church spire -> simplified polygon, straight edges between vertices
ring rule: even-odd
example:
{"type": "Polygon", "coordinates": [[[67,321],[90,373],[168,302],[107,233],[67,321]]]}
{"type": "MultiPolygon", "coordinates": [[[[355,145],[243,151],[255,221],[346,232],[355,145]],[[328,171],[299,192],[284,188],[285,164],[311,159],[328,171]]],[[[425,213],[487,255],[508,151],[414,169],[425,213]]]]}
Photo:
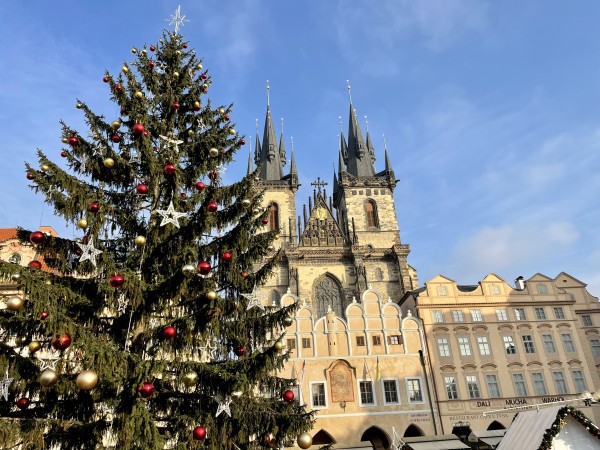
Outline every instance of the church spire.
{"type": "Polygon", "coordinates": [[[294,151],[293,137],[291,137],[291,144],[292,148],[291,153],[290,174],[290,175],[298,177],[297,176],[297,171],[295,158],[294,151]]]}
{"type": "Polygon", "coordinates": [[[248,161],[247,174],[250,174],[254,172],[254,166],[253,166],[251,150],[249,149],[248,161]]]}
{"type": "Polygon", "coordinates": [[[260,139],[258,133],[258,119],[256,119],[256,132],[255,145],[254,162],[256,165],[260,165],[261,161],[261,150],[260,139]]]}
{"type": "MultiPolygon", "coordinates": [[[[279,149],[278,148],[276,136],[270,108],[270,100],[268,96],[265,124],[263,136],[262,146],[260,146],[260,164],[261,166],[259,174],[260,179],[265,180],[280,180],[282,177],[282,167],[279,149]]],[[[267,84],[267,95],[270,88],[267,84]]]]}
{"type": "Polygon", "coordinates": [[[282,168],[285,166],[286,162],[286,153],[284,139],[284,120],[285,119],[281,118],[281,132],[279,146],[279,154],[282,168]]]}
{"type": "Polygon", "coordinates": [[[357,119],[352,103],[350,103],[348,142],[348,150],[347,169],[349,173],[356,177],[369,177],[375,174],[369,149],[365,143],[360,126],[357,119]]]}

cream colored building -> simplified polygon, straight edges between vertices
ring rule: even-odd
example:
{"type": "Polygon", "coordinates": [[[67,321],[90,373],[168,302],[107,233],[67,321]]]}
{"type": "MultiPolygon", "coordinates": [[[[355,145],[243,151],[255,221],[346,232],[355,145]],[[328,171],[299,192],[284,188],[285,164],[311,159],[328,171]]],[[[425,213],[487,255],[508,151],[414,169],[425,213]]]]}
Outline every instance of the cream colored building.
{"type": "Polygon", "coordinates": [[[597,298],[590,295],[582,282],[563,272],[553,279],[539,273],[527,280],[517,279],[514,287],[492,273],[475,285],[461,285],[446,277],[438,276],[430,280],[421,288],[406,293],[399,304],[405,313],[410,311],[423,322],[431,370],[433,395],[441,420],[441,432],[467,435],[472,431],[508,428],[517,410],[537,408],[555,402],[573,405],[598,422],[600,414],[599,406],[585,406],[581,397],[586,390],[593,392],[600,388],[599,368],[600,358],[600,311],[597,298]]]}

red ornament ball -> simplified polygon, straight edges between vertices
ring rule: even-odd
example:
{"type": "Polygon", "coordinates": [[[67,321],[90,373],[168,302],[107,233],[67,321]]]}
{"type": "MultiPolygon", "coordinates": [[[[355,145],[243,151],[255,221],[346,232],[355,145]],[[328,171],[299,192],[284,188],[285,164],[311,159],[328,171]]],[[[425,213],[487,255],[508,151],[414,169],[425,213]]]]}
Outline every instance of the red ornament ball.
{"type": "Polygon", "coordinates": [[[82,252],[81,248],[78,248],[74,250],[74,251],[77,256],[81,256],[82,252]]]}
{"type": "Polygon", "coordinates": [[[201,275],[206,275],[210,272],[211,268],[211,266],[209,262],[207,261],[203,261],[199,263],[197,267],[198,270],[201,275]]]}
{"type": "Polygon", "coordinates": [[[67,157],[67,155],[68,155],[66,151],[62,150],[60,155],[62,156],[60,157],[67,157]]]}
{"type": "Polygon", "coordinates": [[[210,180],[214,180],[216,177],[216,173],[214,172],[209,172],[208,176],[210,180]]]}
{"type": "Polygon", "coordinates": [[[249,275],[249,273],[245,271],[241,272],[241,274],[244,279],[248,277],[249,275]]]}
{"type": "Polygon", "coordinates": [[[240,142],[241,145],[245,145],[246,142],[245,139],[241,139],[240,142]]]}
{"type": "Polygon", "coordinates": [[[43,320],[47,319],[49,316],[49,312],[47,311],[42,311],[40,314],[40,319],[43,320]]]}
{"type": "Polygon", "coordinates": [[[205,439],[207,435],[207,431],[205,427],[203,426],[198,426],[194,428],[193,433],[193,438],[196,440],[203,440],[205,439]]]}
{"type": "Polygon", "coordinates": [[[188,47],[188,44],[187,43],[183,43],[182,46],[184,49],[188,47]]]}
{"type": "Polygon", "coordinates": [[[269,221],[270,220],[266,217],[263,217],[265,218],[261,218],[263,219],[261,220],[263,224],[267,224],[269,221]]]}
{"type": "Polygon", "coordinates": [[[119,274],[112,276],[109,281],[110,285],[115,288],[119,288],[123,286],[125,280],[123,276],[119,274]]]}
{"type": "Polygon", "coordinates": [[[232,258],[232,254],[229,252],[224,252],[221,257],[222,261],[226,262],[230,262],[232,258]]]}
{"type": "Polygon", "coordinates": [[[35,245],[39,245],[44,243],[46,239],[46,235],[43,232],[39,231],[35,231],[30,234],[30,238],[29,239],[31,243],[35,245]]]}
{"type": "Polygon", "coordinates": [[[210,212],[216,212],[218,209],[218,205],[214,202],[209,202],[207,206],[207,211],[210,212]]]}
{"type": "Polygon", "coordinates": [[[70,335],[65,333],[65,334],[61,335],[57,335],[52,339],[51,344],[53,348],[60,351],[65,350],[70,346],[72,341],[70,335]]]}
{"type": "Polygon", "coordinates": [[[229,115],[225,115],[224,117],[225,121],[229,121],[230,119],[229,115]]]}
{"type": "Polygon", "coordinates": [[[67,141],[70,146],[74,146],[78,144],[79,142],[77,137],[73,136],[72,136],[68,138],[68,141],[67,141]]]}
{"type": "Polygon", "coordinates": [[[179,110],[180,106],[181,105],[177,102],[175,102],[172,104],[172,108],[176,110],[179,110]]]}
{"type": "Polygon", "coordinates": [[[155,46],[152,45],[149,47],[150,51],[155,51],[156,50],[155,46]]]}
{"type": "Polygon", "coordinates": [[[181,192],[183,193],[180,193],[180,197],[183,199],[186,199],[187,198],[187,194],[185,192],[181,192]]]}
{"type": "Polygon", "coordinates": [[[177,331],[175,327],[171,326],[168,326],[164,328],[162,333],[164,338],[167,339],[173,339],[176,337],[177,331]]]}
{"type": "Polygon", "coordinates": [[[267,433],[264,437],[264,443],[266,444],[270,444],[273,438],[273,436],[269,433],[267,433]]]}
{"type": "Polygon", "coordinates": [[[198,191],[200,192],[205,189],[205,184],[201,181],[198,181],[195,186],[198,191]]]}
{"type": "Polygon", "coordinates": [[[117,84],[116,86],[115,84],[115,89],[117,92],[121,92],[123,91],[123,87],[119,84],[117,84]]]}
{"type": "Polygon", "coordinates": [[[283,400],[289,403],[293,402],[294,400],[294,392],[291,390],[286,390],[283,395],[283,400]]]}
{"type": "Polygon", "coordinates": [[[29,180],[33,180],[34,178],[34,177],[32,173],[28,173],[27,172],[26,177],[29,180]]]}
{"type": "Polygon", "coordinates": [[[42,268],[42,265],[40,261],[34,260],[27,265],[30,267],[39,270],[42,268]]]}
{"type": "Polygon", "coordinates": [[[234,354],[235,352],[236,356],[241,357],[245,355],[246,351],[245,347],[243,346],[239,346],[234,349],[234,354]]]}
{"type": "Polygon", "coordinates": [[[133,126],[132,130],[134,134],[139,134],[137,135],[144,133],[145,130],[143,125],[141,123],[137,123],[133,126]]]}
{"type": "Polygon", "coordinates": [[[117,134],[115,134],[111,136],[111,141],[114,143],[119,143],[121,141],[121,137],[117,134]]]}
{"type": "Polygon", "coordinates": [[[100,207],[99,206],[97,203],[91,203],[88,208],[90,212],[94,213],[98,212],[100,207]]]}
{"type": "Polygon", "coordinates": [[[205,94],[209,93],[208,92],[208,89],[203,89],[202,93],[203,92],[205,94]]]}
{"type": "Polygon", "coordinates": [[[205,80],[207,79],[207,75],[205,73],[201,75],[201,78],[205,80]]]}
{"type": "Polygon", "coordinates": [[[143,398],[148,398],[152,396],[154,392],[155,389],[153,383],[149,382],[144,382],[143,384],[138,387],[138,391],[139,395],[143,398]]]}
{"type": "Polygon", "coordinates": [[[176,170],[176,169],[175,165],[171,164],[166,164],[163,169],[165,174],[169,176],[175,174],[176,170]]]}
{"type": "Polygon", "coordinates": [[[109,82],[109,78],[106,76],[105,75],[102,79],[103,82],[107,83],[109,82]]]}
{"type": "Polygon", "coordinates": [[[151,60],[148,63],[148,65],[152,70],[155,66],[155,62],[151,60]]]}
{"type": "Polygon", "coordinates": [[[20,409],[27,409],[30,404],[30,400],[28,398],[24,397],[20,398],[15,402],[17,407],[20,409]]]}
{"type": "Polygon", "coordinates": [[[144,195],[148,193],[148,187],[144,184],[139,184],[136,188],[136,192],[139,194],[144,195]]]}

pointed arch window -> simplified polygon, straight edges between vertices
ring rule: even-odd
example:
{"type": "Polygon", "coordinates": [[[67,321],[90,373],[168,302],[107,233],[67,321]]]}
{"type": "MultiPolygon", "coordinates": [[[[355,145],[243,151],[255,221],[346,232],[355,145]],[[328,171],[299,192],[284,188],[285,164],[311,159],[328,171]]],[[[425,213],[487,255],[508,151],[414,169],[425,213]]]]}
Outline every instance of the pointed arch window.
{"type": "Polygon", "coordinates": [[[280,226],[279,225],[279,209],[277,203],[272,203],[269,207],[269,217],[270,231],[275,231],[279,230],[280,226]]]}
{"type": "Polygon", "coordinates": [[[367,227],[379,227],[378,217],[377,212],[377,206],[375,200],[370,199],[365,202],[365,211],[367,227]]]}

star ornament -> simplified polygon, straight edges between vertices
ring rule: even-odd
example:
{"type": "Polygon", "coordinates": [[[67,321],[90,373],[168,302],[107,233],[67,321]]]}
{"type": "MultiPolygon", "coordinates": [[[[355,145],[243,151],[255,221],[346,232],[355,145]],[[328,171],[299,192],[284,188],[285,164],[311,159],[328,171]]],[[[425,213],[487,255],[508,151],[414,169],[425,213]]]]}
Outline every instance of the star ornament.
{"type": "MultiPolygon", "coordinates": [[[[171,16],[169,25],[174,25],[174,30],[175,34],[179,34],[179,29],[180,27],[185,25],[184,21],[185,22],[189,22],[189,20],[185,19],[185,15],[182,16],[180,10],[180,5],[178,5],[178,7],[173,15],[171,16]]],[[[164,20],[169,21],[169,18],[164,20]]]]}
{"type": "Polygon", "coordinates": [[[89,260],[95,268],[97,266],[96,257],[104,252],[100,250],[95,248],[94,249],[93,241],[93,237],[91,237],[87,244],[77,242],[77,246],[78,245],[82,251],[82,253],[79,259],[79,263],[84,261],[89,260]]]}
{"type": "Polygon", "coordinates": [[[209,341],[207,341],[205,345],[201,347],[202,355],[206,357],[211,361],[214,360],[217,347],[209,341]]]}
{"type": "Polygon", "coordinates": [[[161,220],[160,226],[164,226],[170,223],[180,229],[179,220],[181,218],[188,217],[188,213],[184,213],[175,211],[174,206],[172,200],[166,210],[155,210],[162,218],[162,222],[161,220]]]}
{"type": "Polygon", "coordinates": [[[229,398],[224,401],[218,400],[217,400],[219,404],[216,412],[215,417],[218,417],[221,413],[225,412],[229,417],[231,417],[230,404],[231,404],[233,399],[229,398]]]}
{"type": "Polygon", "coordinates": [[[179,152],[178,145],[184,143],[184,141],[171,138],[167,136],[161,135],[158,136],[167,143],[167,147],[172,146],[177,154],[179,154],[179,152]]]}
{"type": "Polygon", "coordinates": [[[252,292],[245,294],[240,294],[248,300],[247,310],[257,307],[264,311],[263,299],[265,298],[265,295],[259,293],[257,288],[255,284],[252,292]]]}
{"type": "Polygon", "coordinates": [[[48,359],[44,359],[38,358],[41,364],[40,371],[43,371],[47,369],[55,370],[56,372],[56,366],[60,359],[59,357],[55,357],[48,359]]]}
{"type": "Polygon", "coordinates": [[[9,387],[12,382],[15,379],[13,378],[8,377],[8,369],[5,376],[4,380],[0,380],[0,398],[4,398],[5,402],[9,400],[9,387]]]}

